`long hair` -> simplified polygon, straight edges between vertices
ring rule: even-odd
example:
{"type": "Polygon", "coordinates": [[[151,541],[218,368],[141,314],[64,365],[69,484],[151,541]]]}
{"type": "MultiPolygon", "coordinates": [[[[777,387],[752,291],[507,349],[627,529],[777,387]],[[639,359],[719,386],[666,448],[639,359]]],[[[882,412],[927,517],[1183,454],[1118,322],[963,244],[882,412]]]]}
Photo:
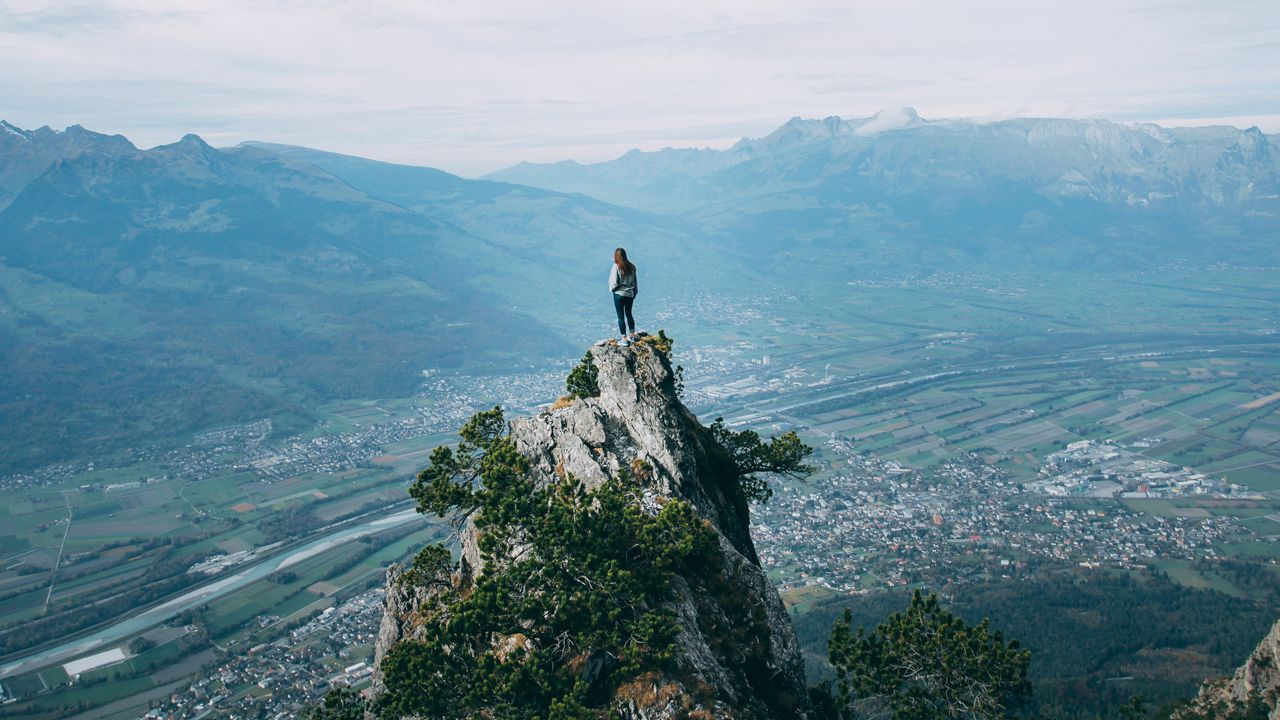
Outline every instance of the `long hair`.
{"type": "Polygon", "coordinates": [[[628,274],[634,274],[636,269],[635,265],[628,260],[626,249],[619,247],[614,250],[614,261],[621,273],[628,274]]]}

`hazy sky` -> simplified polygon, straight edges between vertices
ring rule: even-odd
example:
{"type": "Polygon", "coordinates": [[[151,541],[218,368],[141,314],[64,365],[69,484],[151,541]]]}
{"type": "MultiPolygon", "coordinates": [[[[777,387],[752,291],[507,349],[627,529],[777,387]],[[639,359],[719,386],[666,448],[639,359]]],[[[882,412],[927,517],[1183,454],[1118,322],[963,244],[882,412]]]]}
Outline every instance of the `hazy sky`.
{"type": "Polygon", "coordinates": [[[524,1],[273,0],[216,2],[0,0],[0,117],[22,127],[83,125],[93,130],[122,133],[144,148],[196,132],[217,146],[253,139],[299,144],[474,175],[522,160],[606,160],[632,147],[727,146],[739,137],[763,135],[793,116],[867,116],[884,107],[913,106],[925,117],[1067,116],[1198,124],[1216,121],[1280,132],[1280,2],[1215,0],[1140,2],[1091,0],[764,2],[754,0],[524,1]]]}

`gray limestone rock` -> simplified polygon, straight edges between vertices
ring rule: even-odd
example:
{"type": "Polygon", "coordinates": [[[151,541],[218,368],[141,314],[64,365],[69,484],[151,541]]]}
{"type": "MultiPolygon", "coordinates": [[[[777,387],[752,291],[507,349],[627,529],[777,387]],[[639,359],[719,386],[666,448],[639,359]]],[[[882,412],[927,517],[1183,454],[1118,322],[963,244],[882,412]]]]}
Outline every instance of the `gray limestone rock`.
{"type": "MultiPolygon", "coordinates": [[[[510,432],[517,447],[531,462],[531,473],[548,483],[569,473],[591,488],[624,471],[643,488],[646,505],[655,509],[667,499],[683,499],[691,503],[719,534],[722,563],[709,577],[679,577],[674,583],[670,606],[681,626],[675,670],[667,674],[650,673],[620,687],[611,701],[612,714],[623,718],[653,720],[695,717],[745,720],[808,717],[808,701],[801,653],[791,622],[778,595],[761,568],[748,530],[749,514],[730,458],[677,397],[675,379],[667,351],[653,338],[624,348],[609,340],[591,348],[599,373],[600,397],[577,399],[567,406],[510,422],[510,432]]],[[[413,637],[412,619],[421,597],[396,586],[392,575],[375,658],[380,661],[392,643],[413,637]]],[[[464,584],[471,579],[465,575],[483,573],[471,526],[461,534],[464,584]]],[[[375,691],[381,690],[381,676],[375,676],[375,691]]]]}

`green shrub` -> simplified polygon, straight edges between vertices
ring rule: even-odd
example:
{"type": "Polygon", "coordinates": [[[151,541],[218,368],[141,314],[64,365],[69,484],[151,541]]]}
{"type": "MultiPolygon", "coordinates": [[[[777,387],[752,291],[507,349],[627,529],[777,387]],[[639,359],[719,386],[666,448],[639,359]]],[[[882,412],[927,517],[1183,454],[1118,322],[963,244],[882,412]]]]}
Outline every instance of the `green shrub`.
{"type": "Polygon", "coordinates": [[[363,696],[356,690],[346,687],[332,689],[326,694],[320,704],[307,709],[302,716],[303,720],[363,720],[367,704],[363,696]]]}
{"type": "Polygon", "coordinates": [[[917,589],[907,610],[892,615],[868,634],[861,626],[854,632],[849,610],[833,627],[828,646],[830,661],[837,674],[837,704],[843,713],[852,714],[856,705],[860,714],[874,708],[897,720],[996,720],[1008,717],[1029,699],[1032,688],[1026,677],[1031,654],[1015,641],[1005,643],[1000,632],[991,630],[987,619],[972,627],[939,606],[936,594],[925,598],[917,589]]]}
{"type": "Polygon", "coordinates": [[[598,382],[598,369],[594,362],[592,354],[588,351],[578,365],[573,368],[566,379],[566,388],[570,396],[577,398],[598,397],[600,393],[598,382]]]}
{"type": "Polygon", "coordinates": [[[640,350],[651,347],[664,353],[670,353],[675,340],[667,335],[664,330],[659,329],[657,335],[643,335],[638,341],[635,346],[640,350]]]}

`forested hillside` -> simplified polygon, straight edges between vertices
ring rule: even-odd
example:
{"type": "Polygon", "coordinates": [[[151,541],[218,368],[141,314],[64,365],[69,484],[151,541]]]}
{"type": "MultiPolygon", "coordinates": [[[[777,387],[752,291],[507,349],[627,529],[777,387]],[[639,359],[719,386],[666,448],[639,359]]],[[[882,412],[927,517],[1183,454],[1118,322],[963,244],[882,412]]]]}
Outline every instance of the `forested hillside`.
{"type": "MultiPolygon", "coordinates": [[[[972,623],[988,617],[1008,637],[1017,639],[1033,653],[1029,676],[1036,690],[1031,708],[1061,720],[1081,720],[1108,715],[1134,695],[1141,695],[1151,707],[1191,697],[1204,679],[1230,674],[1247,656],[1274,621],[1280,590],[1275,574],[1262,565],[1229,560],[1222,567],[1250,591],[1247,599],[1209,590],[1190,590],[1157,571],[1134,576],[1103,571],[1043,573],[1031,579],[946,587],[943,596],[946,607],[972,623]]],[[[796,617],[797,633],[809,659],[810,681],[832,676],[825,664],[826,643],[832,624],[847,607],[853,610],[854,626],[874,626],[909,603],[910,590],[903,590],[833,598],[796,617]]]]}

